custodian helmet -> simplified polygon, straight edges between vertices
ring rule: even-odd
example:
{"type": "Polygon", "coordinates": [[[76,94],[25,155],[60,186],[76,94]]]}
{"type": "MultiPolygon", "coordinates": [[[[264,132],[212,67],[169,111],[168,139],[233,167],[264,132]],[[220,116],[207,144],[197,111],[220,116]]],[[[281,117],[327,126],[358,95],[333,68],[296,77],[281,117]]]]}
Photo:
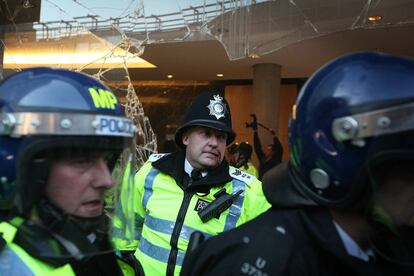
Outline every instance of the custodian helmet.
{"type": "Polygon", "coordinates": [[[135,131],[134,123],[125,117],[120,105],[113,93],[105,86],[97,80],[85,74],[61,69],[39,68],[32,68],[17,73],[0,82],[0,209],[8,209],[13,205],[19,213],[26,213],[39,198],[44,190],[45,178],[48,170],[41,158],[45,153],[60,149],[75,147],[82,149],[104,150],[119,154],[127,145],[131,144],[135,131]]]}
{"type": "Polygon", "coordinates": [[[228,103],[223,97],[216,93],[202,93],[192,103],[186,113],[183,123],[177,130],[175,136],[175,141],[177,145],[183,148],[184,146],[182,142],[182,135],[189,127],[196,126],[202,126],[212,128],[227,133],[227,145],[231,144],[234,140],[236,135],[232,129],[231,115],[228,103]]]}
{"type": "Polygon", "coordinates": [[[342,207],[349,206],[372,189],[370,181],[362,181],[371,165],[380,160],[396,160],[404,158],[414,158],[414,60],[409,58],[394,56],[379,53],[364,52],[351,54],[338,58],[324,66],[311,76],[302,89],[296,103],[296,112],[293,116],[289,130],[289,141],[291,152],[291,171],[296,178],[300,189],[317,203],[325,206],[342,207]]]}

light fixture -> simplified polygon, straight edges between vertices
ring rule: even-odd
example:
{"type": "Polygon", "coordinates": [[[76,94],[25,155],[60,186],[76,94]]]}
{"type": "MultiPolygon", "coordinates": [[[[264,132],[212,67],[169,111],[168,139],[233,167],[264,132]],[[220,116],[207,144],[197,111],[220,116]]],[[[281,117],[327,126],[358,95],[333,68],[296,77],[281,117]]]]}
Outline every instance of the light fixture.
{"type": "Polygon", "coordinates": [[[90,69],[113,68],[156,68],[156,66],[139,57],[129,52],[106,41],[101,40],[91,35],[79,36],[79,39],[70,39],[64,38],[57,40],[39,40],[22,43],[13,37],[9,39],[8,47],[5,48],[4,57],[4,68],[11,69],[21,69],[39,66],[57,67],[71,69],[90,69]]]}
{"type": "Polygon", "coordinates": [[[54,52],[40,49],[40,50],[23,51],[13,50],[10,51],[6,50],[4,57],[4,67],[12,69],[19,68],[21,69],[36,66],[58,66],[64,68],[122,68],[126,66],[129,68],[155,68],[156,66],[122,49],[117,50],[112,54],[109,55],[103,49],[85,52],[54,52]]]}
{"type": "Polygon", "coordinates": [[[167,75],[167,78],[171,79],[172,77],[173,79],[173,75],[167,75]]]}
{"type": "Polygon", "coordinates": [[[216,76],[220,78],[224,76],[222,73],[218,73],[216,76]]]}
{"type": "Polygon", "coordinates": [[[256,54],[252,54],[249,56],[253,59],[257,59],[260,58],[260,55],[256,54]]]}
{"type": "Polygon", "coordinates": [[[378,15],[374,15],[372,16],[368,16],[368,21],[373,22],[381,21],[383,18],[382,16],[378,15]]]}

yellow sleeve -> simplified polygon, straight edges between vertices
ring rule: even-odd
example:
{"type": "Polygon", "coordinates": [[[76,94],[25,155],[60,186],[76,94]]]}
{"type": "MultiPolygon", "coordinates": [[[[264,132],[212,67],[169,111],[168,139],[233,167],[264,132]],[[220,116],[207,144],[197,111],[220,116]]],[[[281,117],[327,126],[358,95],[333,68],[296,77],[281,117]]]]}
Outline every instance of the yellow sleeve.
{"type": "Polygon", "coordinates": [[[142,202],[142,195],[143,195],[145,179],[146,175],[151,168],[151,163],[147,162],[141,168],[133,177],[133,179],[128,179],[132,176],[130,174],[124,176],[123,183],[119,198],[119,203],[115,211],[115,215],[113,221],[113,242],[116,249],[124,251],[133,251],[137,248],[141,233],[144,220],[145,212],[142,202]]]}
{"type": "Polygon", "coordinates": [[[263,193],[262,184],[259,180],[255,178],[252,182],[246,186],[245,202],[243,204],[242,220],[240,224],[244,223],[253,219],[267,210],[271,207],[270,203],[267,200],[263,193]]]}

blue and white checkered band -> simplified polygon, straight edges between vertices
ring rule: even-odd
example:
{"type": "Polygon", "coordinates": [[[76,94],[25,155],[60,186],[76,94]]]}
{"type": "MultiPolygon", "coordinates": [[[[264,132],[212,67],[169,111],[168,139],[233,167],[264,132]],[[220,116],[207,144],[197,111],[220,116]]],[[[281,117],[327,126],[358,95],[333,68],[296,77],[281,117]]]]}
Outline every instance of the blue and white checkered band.
{"type": "Polygon", "coordinates": [[[227,111],[226,104],[222,102],[223,98],[218,95],[219,94],[213,96],[214,100],[210,100],[210,104],[206,107],[208,107],[210,112],[209,115],[211,115],[215,116],[217,120],[221,118],[222,117],[224,118],[227,111]]]}

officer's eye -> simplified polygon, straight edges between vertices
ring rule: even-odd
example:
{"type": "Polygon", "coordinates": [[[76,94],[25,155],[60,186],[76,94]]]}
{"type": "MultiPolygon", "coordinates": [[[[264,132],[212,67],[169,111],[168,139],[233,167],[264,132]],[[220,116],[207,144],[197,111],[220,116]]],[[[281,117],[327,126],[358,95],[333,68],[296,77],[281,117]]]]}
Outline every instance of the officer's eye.
{"type": "Polygon", "coordinates": [[[73,166],[82,167],[92,165],[96,160],[96,159],[90,156],[85,156],[83,157],[78,157],[72,158],[71,157],[70,162],[73,166]]]}
{"type": "Polygon", "coordinates": [[[211,135],[211,131],[203,129],[200,129],[199,133],[201,133],[199,134],[205,137],[210,137],[211,135]]]}
{"type": "Polygon", "coordinates": [[[226,140],[227,139],[227,135],[225,134],[219,134],[218,133],[217,138],[221,140],[226,140]]]}

